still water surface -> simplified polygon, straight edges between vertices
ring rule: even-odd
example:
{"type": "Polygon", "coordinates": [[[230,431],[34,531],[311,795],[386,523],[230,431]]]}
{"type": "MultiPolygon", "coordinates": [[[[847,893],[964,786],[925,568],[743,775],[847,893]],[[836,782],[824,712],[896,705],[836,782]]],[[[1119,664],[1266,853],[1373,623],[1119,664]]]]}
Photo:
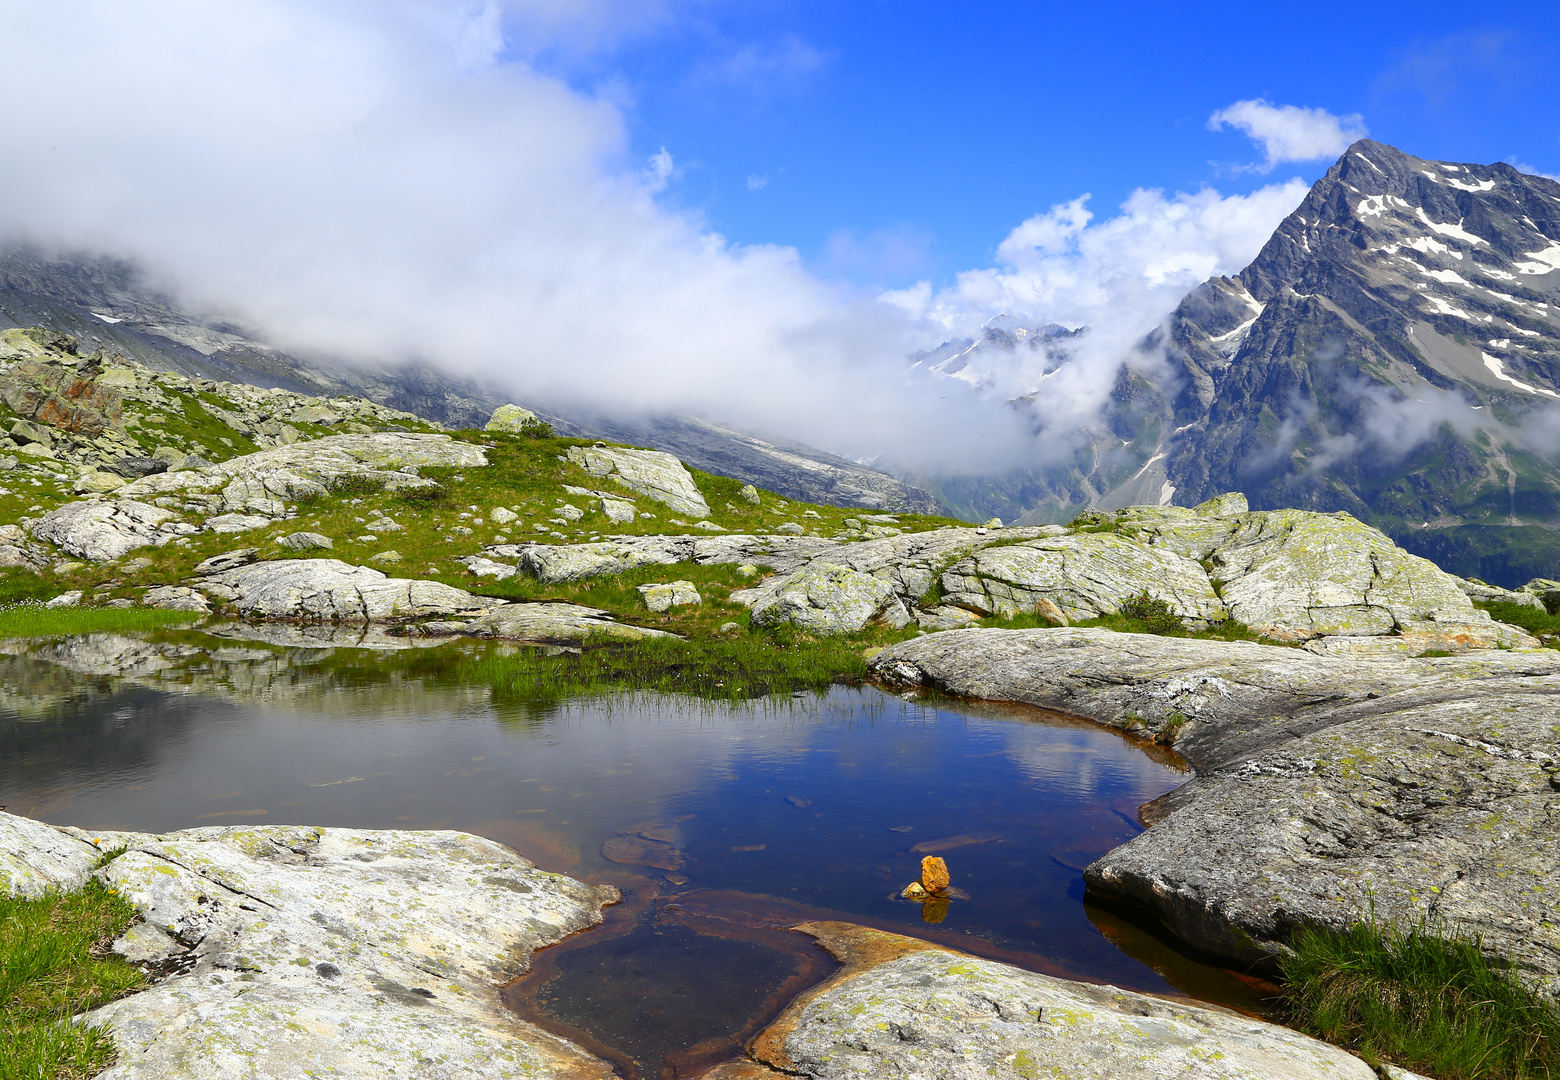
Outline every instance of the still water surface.
{"type": "Polygon", "coordinates": [[[471,831],[511,845],[544,868],[620,886],[626,898],[601,927],[538,955],[536,970],[506,995],[516,1010],[613,1058],[625,1074],[670,1077],[733,1051],[793,993],[832,967],[813,944],[782,928],[810,918],[843,918],[926,937],[1042,971],[1162,993],[1185,992],[1250,1008],[1256,1001],[1236,978],[1178,953],[1149,933],[1084,904],[1081,867],[1137,833],[1136,808],[1187,779],[1176,760],[1096,726],[1038,712],[945,701],[912,702],[866,687],[730,708],[665,697],[619,696],[542,707],[496,703],[486,688],[438,686],[374,670],[380,659],[365,651],[349,678],[338,665],[343,651],[223,648],[132,678],[108,678],[37,659],[11,658],[0,673],[0,800],[13,812],[86,828],[162,831],[202,825],[272,823],[471,831]],[[944,857],[964,898],[939,911],[896,899],[929,848],[944,857]]]}

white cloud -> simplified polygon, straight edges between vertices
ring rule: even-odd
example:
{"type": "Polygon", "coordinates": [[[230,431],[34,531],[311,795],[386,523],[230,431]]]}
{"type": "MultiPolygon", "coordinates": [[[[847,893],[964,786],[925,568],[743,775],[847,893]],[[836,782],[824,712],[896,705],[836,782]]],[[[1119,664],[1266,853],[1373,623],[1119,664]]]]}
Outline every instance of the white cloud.
{"type": "MultiPolygon", "coordinates": [[[[1304,190],[1294,183],[1231,198],[1138,192],[1116,217],[1095,223],[1080,199],[1025,222],[1000,246],[1001,267],[967,272],[941,293],[924,284],[878,300],[818,279],[789,247],[731,244],[694,216],[669,210],[655,195],[674,171],[673,146],[646,161],[628,152],[619,107],[542,74],[522,58],[544,49],[598,47],[615,4],[591,0],[574,26],[563,3],[452,3],[445,0],[226,0],[127,5],[117,0],[58,0],[6,7],[0,17],[9,59],[0,68],[0,139],[14,150],[0,174],[0,234],[138,259],[188,299],[257,323],[284,346],[380,361],[416,357],[505,386],[517,398],[558,409],[633,414],[689,412],[912,468],[995,468],[1033,452],[1005,393],[1026,388],[1032,371],[1003,372],[987,393],[958,394],[907,376],[904,355],[1002,311],[1095,327],[1091,358],[1055,386],[1079,416],[1093,406],[1124,350],[1204,277],[1240,269],[1304,190]]],[[[872,257],[914,255],[891,236],[872,257]]]]}
{"type": "Polygon", "coordinates": [[[1289,105],[1276,106],[1262,99],[1239,101],[1213,114],[1208,123],[1210,130],[1221,131],[1226,124],[1243,132],[1262,147],[1267,160],[1251,169],[1264,174],[1282,162],[1307,161],[1339,156],[1352,142],[1368,134],[1361,115],[1336,116],[1320,108],[1306,108],[1289,105]]]}
{"type": "Polygon", "coordinates": [[[748,176],[746,183],[747,189],[751,192],[755,192],[767,187],[770,181],[767,175],[752,174],[748,176]]]}
{"type": "Polygon", "coordinates": [[[1514,155],[1504,159],[1520,172],[1553,180],[1560,181],[1560,174],[1544,172],[1535,167],[1520,161],[1514,155]]]}
{"type": "Polygon", "coordinates": [[[795,34],[787,34],[771,46],[748,44],[736,50],[717,63],[706,68],[695,76],[695,83],[711,83],[738,87],[763,97],[796,92],[808,83],[832,58],[831,54],[813,46],[795,34]]]}
{"type": "MultiPolygon", "coordinates": [[[[1123,203],[1117,215],[1096,223],[1085,195],[1028,219],[1013,230],[997,249],[1001,267],[963,272],[954,285],[935,294],[928,283],[881,297],[941,327],[949,337],[972,335],[984,322],[1002,313],[1033,323],[1057,322],[1071,328],[1090,327],[1072,362],[1045,380],[1046,393],[1035,402],[1041,419],[1052,426],[1086,424],[1111,390],[1120,360],[1171,311],[1186,293],[1209,277],[1237,273],[1253,259],[1280,221],[1300,203],[1308,187],[1293,179],[1246,195],[1223,196],[1211,189],[1169,196],[1158,190],[1137,190],[1123,203]]],[[[1018,352],[1010,369],[990,373],[1002,395],[1032,393],[1040,383],[1042,355],[1018,352]]]]}

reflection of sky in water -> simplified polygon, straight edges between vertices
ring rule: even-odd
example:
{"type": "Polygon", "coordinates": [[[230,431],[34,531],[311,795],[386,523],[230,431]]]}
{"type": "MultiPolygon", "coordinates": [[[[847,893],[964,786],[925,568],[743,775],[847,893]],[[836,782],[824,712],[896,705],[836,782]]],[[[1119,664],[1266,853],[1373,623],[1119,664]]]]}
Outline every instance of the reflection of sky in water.
{"type": "Polygon", "coordinates": [[[771,895],[840,913],[916,927],[919,910],[891,897],[919,872],[915,843],[963,835],[999,838],[944,852],[956,884],[972,897],[954,905],[943,927],[1048,958],[1072,971],[1147,989],[1164,989],[1162,980],[1103,940],[1083,914],[1079,867],[1136,833],[1132,811],[1184,779],[1109,731],[1017,713],[916,705],[872,689],[837,689],[824,697],[733,709],[653,698],[579,702],[541,718],[489,704],[481,693],[424,690],[410,684],[332,691],[324,699],[263,693],[252,703],[191,692],[129,688],[63,696],[41,713],[0,712],[0,804],[55,823],[159,831],[195,826],[284,822],[359,827],[465,829],[509,843],[544,867],[639,888],[660,872],[608,862],[600,846],[617,832],[657,824],[674,828],[692,886],[771,895]]]}

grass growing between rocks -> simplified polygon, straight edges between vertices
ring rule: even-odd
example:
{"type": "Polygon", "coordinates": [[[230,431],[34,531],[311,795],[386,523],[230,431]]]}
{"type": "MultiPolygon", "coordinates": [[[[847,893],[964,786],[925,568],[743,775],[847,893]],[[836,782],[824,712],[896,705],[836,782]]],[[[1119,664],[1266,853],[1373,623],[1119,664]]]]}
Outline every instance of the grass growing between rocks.
{"type": "Polygon", "coordinates": [[[1560,647],[1560,615],[1551,614],[1542,609],[1509,602],[1476,603],[1495,620],[1519,627],[1538,638],[1551,647],[1560,647]]]}
{"type": "Polygon", "coordinates": [[[201,617],[196,613],[143,608],[50,608],[29,604],[0,608],[0,638],[47,638],[93,633],[130,633],[157,630],[194,621],[201,617]]]}
{"type": "Polygon", "coordinates": [[[408,675],[420,675],[431,682],[490,685],[496,702],[548,707],[568,699],[609,693],[643,691],[685,695],[709,701],[738,702],[805,691],[822,692],[835,682],[858,683],[867,675],[864,641],[881,647],[914,634],[888,631],[845,638],[816,638],[795,632],[778,631],[726,639],[659,639],[623,645],[588,647],[577,653],[526,649],[514,652],[491,650],[455,657],[421,649],[405,657],[408,675]]]}
{"type": "Polygon", "coordinates": [[[1281,961],[1293,1025],[1304,1031],[1353,1050],[1374,1065],[1383,1060],[1445,1080],[1548,1080],[1560,1076],[1560,1016],[1544,998],[1489,964],[1474,938],[1440,937],[1422,930],[1361,922],[1342,932],[1304,928],[1290,939],[1294,952],[1281,961]]]}
{"type": "Polygon", "coordinates": [[[0,898],[0,1080],[73,1080],[94,1075],[112,1062],[115,1047],[106,1030],[74,1023],[71,1017],[124,995],[144,984],[142,971],[107,950],[107,944],[137,917],[132,905],[100,883],[92,880],[81,890],[28,899],[16,897],[0,898]]]}

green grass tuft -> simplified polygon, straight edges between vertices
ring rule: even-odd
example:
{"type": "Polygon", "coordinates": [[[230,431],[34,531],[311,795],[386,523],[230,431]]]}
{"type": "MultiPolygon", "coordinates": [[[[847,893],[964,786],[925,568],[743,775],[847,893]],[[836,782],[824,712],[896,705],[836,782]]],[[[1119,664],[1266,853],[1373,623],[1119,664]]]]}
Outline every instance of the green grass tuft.
{"type": "Polygon", "coordinates": [[[1300,1029],[1357,1052],[1369,1063],[1384,1060],[1445,1080],[1533,1080],[1560,1077],[1560,1016],[1548,1001],[1489,963],[1475,937],[1441,937],[1416,927],[1411,929],[1361,922],[1342,932],[1306,927],[1292,937],[1293,954],[1281,959],[1291,1023],[1300,1029]]]}
{"type": "Polygon", "coordinates": [[[194,621],[202,617],[199,613],[147,608],[106,608],[84,607],[49,608],[33,604],[18,604],[0,609],[0,639],[21,638],[49,638],[94,633],[129,633],[151,631],[194,621]]]}
{"type": "Polygon", "coordinates": [[[112,1062],[116,1048],[107,1030],[78,1024],[71,1018],[143,986],[144,974],[124,959],[106,951],[106,945],[136,919],[134,906],[94,879],[81,890],[28,899],[16,897],[0,898],[0,1080],[73,1080],[94,1075],[112,1062]]]}

